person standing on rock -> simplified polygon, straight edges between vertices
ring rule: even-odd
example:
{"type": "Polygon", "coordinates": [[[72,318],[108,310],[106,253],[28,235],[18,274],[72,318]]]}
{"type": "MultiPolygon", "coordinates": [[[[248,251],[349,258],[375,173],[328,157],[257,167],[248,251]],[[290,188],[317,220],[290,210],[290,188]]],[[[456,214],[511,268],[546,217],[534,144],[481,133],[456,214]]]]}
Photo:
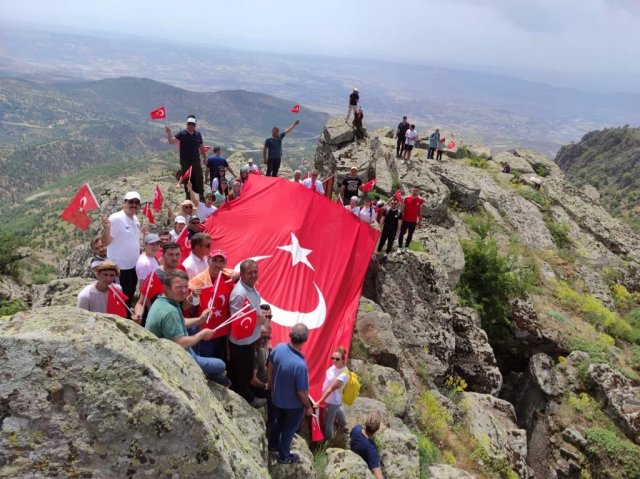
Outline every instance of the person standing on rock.
{"type": "Polygon", "coordinates": [[[229,336],[230,367],[231,377],[233,384],[232,389],[246,400],[252,406],[256,408],[264,406],[267,401],[263,398],[257,398],[251,389],[250,385],[253,374],[253,364],[255,355],[254,344],[261,337],[261,326],[267,321],[260,309],[261,301],[260,294],[255,288],[258,277],[258,265],[254,260],[246,259],[240,265],[240,279],[233,289],[230,299],[230,311],[231,315],[235,314],[243,308],[246,300],[251,304],[251,308],[255,309],[257,318],[253,332],[250,336],[240,339],[235,337],[232,330],[229,336]]]}
{"type": "Polygon", "coordinates": [[[429,140],[429,147],[427,157],[427,159],[433,159],[434,157],[434,153],[438,147],[438,143],[440,139],[440,134],[439,129],[437,129],[430,135],[429,140]]]}
{"type": "Polygon", "coordinates": [[[277,177],[281,162],[282,154],[282,139],[295,128],[299,124],[299,120],[296,120],[281,133],[277,127],[272,127],[272,136],[266,139],[263,150],[263,161],[267,166],[266,176],[270,176],[277,177]]]}
{"type": "Polygon", "coordinates": [[[361,179],[357,175],[358,170],[354,165],[350,169],[350,173],[347,177],[342,180],[340,188],[340,195],[342,198],[344,206],[348,206],[353,196],[358,197],[359,190],[363,183],[361,179]]]}
{"type": "Polygon", "coordinates": [[[406,133],[410,126],[405,115],[402,120],[398,125],[396,133],[397,142],[396,149],[396,158],[401,158],[404,153],[404,145],[406,137],[406,133]]]}
{"type": "MultiPolygon", "coordinates": [[[[184,176],[191,167],[191,173],[189,180],[193,186],[193,190],[198,194],[201,201],[204,201],[203,165],[207,164],[206,152],[201,134],[196,129],[196,125],[197,121],[194,115],[189,115],[186,121],[186,129],[181,130],[173,137],[171,129],[168,125],[166,126],[167,140],[170,145],[179,142],[181,176],[184,176]],[[200,161],[200,156],[202,156],[202,164],[200,161]]],[[[186,199],[191,197],[185,182],[184,187],[186,199]]]]}
{"type": "Polygon", "coordinates": [[[83,309],[93,312],[107,313],[107,305],[108,289],[112,286],[121,292],[121,285],[114,284],[118,277],[120,272],[118,266],[110,260],[105,260],[97,264],[93,269],[97,280],[81,290],[77,297],[77,307],[83,309]]]}
{"type": "Polygon", "coordinates": [[[291,464],[300,462],[300,457],[290,452],[292,440],[299,427],[304,414],[309,416],[313,413],[311,400],[308,395],[309,388],[308,375],[308,368],[301,350],[308,337],[308,327],[301,322],[293,326],[289,336],[291,342],[278,344],[271,353],[268,368],[269,387],[272,392],[272,399],[275,417],[268,443],[270,449],[278,451],[277,461],[281,464],[291,464]]]}
{"type": "Polygon", "coordinates": [[[404,198],[403,202],[402,221],[399,236],[398,245],[399,243],[398,253],[402,253],[403,236],[407,233],[407,237],[404,249],[405,253],[410,245],[416,226],[420,224],[422,220],[421,207],[424,202],[423,198],[419,196],[419,188],[413,187],[411,195],[404,198]]]}
{"type": "Polygon", "coordinates": [[[365,422],[364,427],[359,424],[354,427],[350,434],[350,449],[361,457],[367,464],[375,479],[384,479],[382,474],[380,460],[378,450],[373,439],[375,433],[379,430],[381,421],[379,413],[375,412],[370,414],[365,422]]]}
{"type": "Polygon", "coordinates": [[[205,328],[190,336],[187,329],[204,324],[211,310],[207,309],[198,317],[185,319],[182,311],[181,304],[189,295],[188,276],[182,271],[175,271],[166,274],[163,281],[164,289],[164,294],[157,299],[152,306],[147,317],[145,328],[160,338],[168,339],[178,344],[190,353],[195,362],[200,366],[207,378],[227,387],[231,384],[225,373],[225,364],[222,360],[215,358],[206,358],[197,355],[192,348],[201,341],[210,340],[214,333],[212,329],[205,328]]]}
{"type": "Polygon", "coordinates": [[[395,240],[398,239],[402,223],[402,213],[398,208],[398,200],[395,198],[391,198],[389,202],[389,207],[384,209],[381,218],[380,227],[381,233],[377,250],[379,254],[381,252],[386,242],[386,252],[383,258],[383,263],[388,264],[388,257],[393,247],[395,240]]]}
{"type": "Polygon", "coordinates": [[[326,406],[324,412],[324,435],[326,440],[330,440],[333,436],[333,431],[334,425],[337,420],[340,429],[346,432],[347,428],[346,416],[342,404],[342,396],[344,388],[348,382],[350,377],[348,369],[346,366],[346,350],[342,346],[333,351],[331,358],[332,364],[326,372],[322,390],[322,395],[313,406],[316,410],[322,403],[326,401],[326,406]]]}
{"type": "Polygon", "coordinates": [[[357,109],[359,98],[359,91],[357,87],[354,87],[352,92],[349,96],[348,107],[348,112],[345,121],[348,124],[351,113],[353,111],[355,115],[357,109]]]}
{"type": "Polygon", "coordinates": [[[125,193],[122,210],[112,214],[108,218],[105,214],[100,217],[103,229],[101,236],[102,244],[107,247],[107,257],[120,268],[120,283],[124,294],[128,297],[127,306],[132,307],[137,284],[136,265],[140,252],[140,239],[142,231],[136,214],[140,208],[141,200],[138,192],[132,191],[125,193]]]}
{"type": "Polygon", "coordinates": [[[415,124],[411,124],[405,135],[405,143],[403,157],[403,162],[409,167],[413,148],[418,137],[418,134],[415,128],[415,124]]]}
{"type": "Polygon", "coordinates": [[[364,138],[363,120],[364,114],[362,108],[358,107],[357,111],[354,114],[353,126],[355,127],[356,131],[356,138],[359,140],[364,138]]]}

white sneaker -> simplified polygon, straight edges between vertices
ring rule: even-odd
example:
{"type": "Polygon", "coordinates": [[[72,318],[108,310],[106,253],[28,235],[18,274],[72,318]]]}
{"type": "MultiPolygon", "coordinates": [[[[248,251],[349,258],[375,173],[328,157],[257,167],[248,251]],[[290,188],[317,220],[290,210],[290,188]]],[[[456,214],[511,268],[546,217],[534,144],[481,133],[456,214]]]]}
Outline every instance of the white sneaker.
{"type": "Polygon", "coordinates": [[[402,253],[402,249],[400,246],[397,250],[397,254],[401,254],[402,253]]]}

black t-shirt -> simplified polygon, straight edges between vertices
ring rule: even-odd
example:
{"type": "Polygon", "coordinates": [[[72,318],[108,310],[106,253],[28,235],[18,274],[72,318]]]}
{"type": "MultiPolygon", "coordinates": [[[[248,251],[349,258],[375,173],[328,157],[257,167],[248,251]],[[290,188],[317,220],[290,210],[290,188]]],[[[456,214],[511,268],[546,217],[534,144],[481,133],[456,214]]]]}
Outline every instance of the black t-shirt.
{"type": "Polygon", "coordinates": [[[192,134],[189,134],[187,130],[182,130],[175,135],[175,138],[180,141],[179,148],[181,160],[196,162],[199,160],[200,152],[200,145],[204,144],[200,132],[196,131],[192,134]]]}
{"type": "Polygon", "coordinates": [[[285,132],[281,132],[277,138],[270,137],[266,139],[264,146],[268,149],[268,159],[280,159],[282,156],[282,141],[285,136],[285,132]]]}
{"type": "Polygon", "coordinates": [[[359,100],[359,93],[355,92],[352,92],[349,97],[350,101],[350,105],[357,105],[357,104],[359,100]]]}
{"type": "Polygon", "coordinates": [[[353,178],[349,176],[342,180],[341,185],[345,187],[344,197],[348,199],[354,196],[358,196],[358,191],[360,187],[363,183],[359,177],[353,178]]]}
{"type": "Polygon", "coordinates": [[[406,131],[410,128],[410,124],[407,122],[400,122],[397,129],[397,133],[398,137],[403,138],[405,137],[406,133],[406,131]]]}
{"type": "Polygon", "coordinates": [[[390,231],[395,232],[397,229],[399,221],[402,219],[402,212],[398,209],[394,210],[390,209],[390,208],[383,213],[384,220],[383,231],[390,231]]]}

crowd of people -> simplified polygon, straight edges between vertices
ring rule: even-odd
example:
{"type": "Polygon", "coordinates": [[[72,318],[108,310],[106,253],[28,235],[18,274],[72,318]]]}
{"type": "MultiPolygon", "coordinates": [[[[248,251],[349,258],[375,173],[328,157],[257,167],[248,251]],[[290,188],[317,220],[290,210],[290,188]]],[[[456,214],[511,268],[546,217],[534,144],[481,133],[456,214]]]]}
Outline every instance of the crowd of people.
{"type": "MultiPolygon", "coordinates": [[[[203,224],[221,205],[240,197],[250,174],[262,172],[251,160],[240,168],[237,176],[217,146],[207,158],[195,115],[188,115],[185,128],[175,135],[166,126],[167,140],[170,144],[179,143],[180,170],[177,175],[184,187],[186,199],[174,207],[164,203],[173,229],[150,234],[137,218],[141,205],[140,193],[133,191],[125,193],[120,211],[100,217],[102,232],[91,241],[91,267],[97,279],[79,293],[76,306],[94,312],[107,313],[112,292],[124,295],[128,317],[159,337],[175,342],[187,351],[209,379],[238,393],[254,408],[267,407],[269,448],[277,453],[277,460],[284,464],[299,462],[299,457],[290,451],[292,439],[304,417],[321,407],[324,411],[324,438],[331,439],[336,429],[346,432],[347,423],[342,401],[342,393],[349,379],[346,348],[339,346],[332,352],[320,398],[314,401],[309,397],[308,369],[301,351],[309,333],[304,323],[291,327],[290,341],[271,348],[271,307],[263,302],[256,286],[259,274],[257,263],[251,259],[241,262],[238,273],[227,267],[227,255],[212,244],[211,236],[203,232],[203,224]],[[249,331],[242,335],[234,330],[230,321],[247,315],[249,311],[255,316],[249,331]],[[179,241],[186,236],[192,249],[186,257],[179,241]],[[216,297],[205,301],[204,292],[213,288],[216,297]]],[[[405,252],[411,244],[413,233],[422,220],[423,199],[416,187],[403,199],[399,192],[386,200],[379,200],[363,190],[356,166],[338,184],[339,201],[356,217],[381,231],[376,257],[386,264],[397,239],[397,254],[405,252]]],[[[375,477],[381,477],[379,459],[372,438],[381,422],[374,414],[365,424],[356,426],[350,433],[351,448],[366,460],[375,477]]],[[[297,119],[281,133],[275,126],[264,144],[263,159],[267,176],[278,176],[282,157],[282,140],[300,123],[297,119]]],[[[417,133],[404,117],[397,130],[397,154],[409,162],[417,133]]],[[[296,170],[291,180],[322,195],[326,193],[318,171],[313,169],[304,179],[301,170],[296,170]]],[[[359,95],[357,87],[350,96],[347,123],[353,110],[355,129],[361,128],[362,110],[358,105],[359,95]]]]}

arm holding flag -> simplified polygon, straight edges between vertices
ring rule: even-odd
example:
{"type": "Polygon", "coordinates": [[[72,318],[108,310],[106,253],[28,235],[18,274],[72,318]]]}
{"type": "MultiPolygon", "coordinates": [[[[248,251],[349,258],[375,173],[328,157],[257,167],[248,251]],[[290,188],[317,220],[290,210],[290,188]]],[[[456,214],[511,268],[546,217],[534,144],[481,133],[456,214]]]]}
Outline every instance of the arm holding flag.
{"type": "Polygon", "coordinates": [[[297,119],[290,125],[284,131],[285,135],[290,133],[300,122],[299,119],[297,119]]]}
{"type": "Polygon", "coordinates": [[[170,127],[167,125],[165,129],[165,130],[167,134],[167,140],[169,144],[174,144],[178,142],[179,140],[172,135],[172,131],[170,127]]]}

